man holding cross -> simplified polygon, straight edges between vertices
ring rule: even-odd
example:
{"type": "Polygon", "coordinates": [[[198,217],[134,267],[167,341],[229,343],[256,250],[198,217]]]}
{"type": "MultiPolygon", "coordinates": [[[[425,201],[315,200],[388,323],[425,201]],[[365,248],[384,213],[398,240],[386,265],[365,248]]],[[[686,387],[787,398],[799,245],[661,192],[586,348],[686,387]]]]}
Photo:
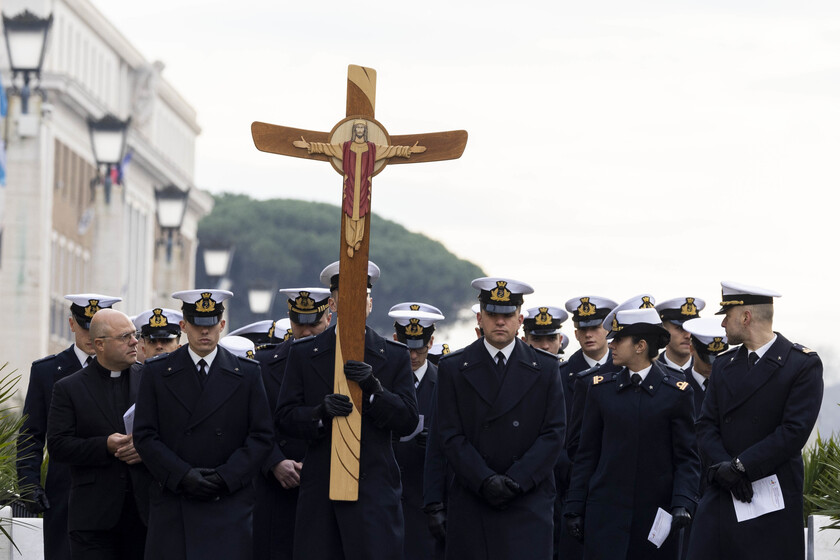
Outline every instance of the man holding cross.
{"type": "MultiPolygon", "coordinates": [[[[307,439],[305,460],[301,475],[294,543],[294,558],[310,560],[401,559],[403,552],[403,523],[400,474],[391,445],[391,434],[404,437],[414,432],[419,420],[409,355],[404,345],[384,339],[370,329],[365,329],[364,362],[348,360],[343,369],[347,379],[358,383],[363,393],[357,501],[330,500],[331,435],[354,408],[349,396],[334,393],[337,329],[334,325],[319,335],[293,342],[289,351],[284,380],[279,394],[275,419],[278,431],[286,436],[307,439]]],[[[339,266],[337,262],[324,269],[320,277],[331,289],[330,309],[338,314],[339,266]]],[[[379,268],[371,261],[368,268],[368,287],[372,286],[379,276],[379,268]]],[[[371,308],[368,298],[367,312],[371,308]]]]}

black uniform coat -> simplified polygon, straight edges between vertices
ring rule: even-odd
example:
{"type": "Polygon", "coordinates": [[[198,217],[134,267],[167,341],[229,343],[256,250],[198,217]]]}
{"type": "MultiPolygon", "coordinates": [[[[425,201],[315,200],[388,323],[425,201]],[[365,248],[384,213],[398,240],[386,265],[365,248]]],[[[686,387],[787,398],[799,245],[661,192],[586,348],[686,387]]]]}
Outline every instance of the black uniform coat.
{"type": "Polygon", "coordinates": [[[260,376],[259,366],[255,361],[238,357],[221,347],[213,361],[203,389],[186,345],[171,353],[146,360],[136,408],[134,436],[135,446],[157,482],[150,487],[150,511],[146,559],[185,558],[199,560],[218,558],[252,560],[252,515],[255,498],[253,479],[270,451],[272,438],[271,416],[260,376]],[[190,468],[215,468],[230,492],[215,501],[199,501],[183,496],[178,484],[190,468]]]}
{"type": "Polygon", "coordinates": [[[676,558],[678,539],[673,532],[658,551],[647,538],[659,507],[669,512],[673,507],[683,506],[692,514],[697,504],[700,468],[694,429],[692,391],[685,381],[681,381],[655,361],[639,388],[633,387],[627,367],[617,373],[594,376],[587,397],[581,433],[581,441],[575,460],[565,513],[584,517],[584,559],[593,560],[676,558]]]}
{"type": "MultiPolygon", "coordinates": [[[[395,441],[394,452],[400,470],[402,486],[402,506],[405,525],[404,556],[405,560],[427,560],[434,557],[435,540],[429,531],[427,517],[423,511],[424,503],[424,467],[428,437],[420,444],[417,437],[405,442],[395,441]]],[[[437,380],[437,366],[427,361],[428,366],[423,378],[416,389],[416,395],[419,414],[424,417],[424,428],[427,434],[433,418],[435,391],[437,380]]]]}
{"type": "Polygon", "coordinates": [[[335,344],[335,326],[318,335],[296,341],[291,346],[276,411],[276,427],[283,436],[305,438],[308,442],[299,495],[293,557],[301,560],[372,559],[402,559],[404,528],[400,504],[401,488],[399,471],[392,448],[391,437],[409,435],[417,426],[418,414],[409,355],[405,345],[385,339],[368,328],[365,337],[365,362],[372,366],[374,374],[384,389],[370,402],[368,395],[363,400],[359,492],[358,502],[329,501],[329,482],[332,421],[319,426],[319,421],[312,418],[314,407],[322,403],[324,396],[334,392],[335,344]]]}
{"type": "Polygon", "coordinates": [[[495,365],[481,338],[465,348],[444,356],[439,362],[437,418],[443,450],[456,476],[448,496],[446,558],[512,559],[550,558],[552,553],[553,509],[555,497],[554,469],[563,447],[565,424],[565,405],[556,356],[533,348],[517,339],[500,386],[495,371],[495,365]],[[482,482],[493,474],[506,474],[520,485],[524,493],[503,510],[494,509],[479,495],[482,482]]]}
{"type": "Polygon", "coordinates": [[[732,349],[715,360],[697,429],[700,452],[705,465],[712,465],[739,457],[751,481],[776,474],[783,493],[785,508],[742,523],[736,522],[731,495],[715,484],[709,484],[704,491],[692,530],[690,558],[742,559],[747,558],[804,558],[803,529],[803,465],[801,454],[818,416],[823,394],[822,362],[816,354],[800,345],[792,343],[777,333],[777,340],[751,369],[747,370],[747,351],[743,347],[732,349]]]}
{"type": "MultiPolygon", "coordinates": [[[[23,422],[17,442],[17,468],[19,484],[23,490],[41,484],[41,469],[46,441],[48,415],[55,382],[79,370],[82,366],[74,350],[74,344],[61,352],[33,362],[23,410],[23,422]]],[[[50,461],[44,486],[51,507],[44,513],[43,526],[45,560],[70,560],[70,553],[67,526],[67,511],[70,486],[70,470],[67,465],[50,461]]]]}
{"type": "Polygon", "coordinates": [[[699,419],[701,413],[703,400],[704,400],[706,391],[697,381],[692,370],[687,370],[685,373],[686,380],[693,390],[695,420],[699,419]]]}
{"type": "MultiPolygon", "coordinates": [[[[125,410],[117,410],[113,405],[107,378],[103,378],[101,367],[95,359],[89,366],[55,383],[48,424],[48,442],[51,460],[69,465],[71,474],[71,487],[69,497],[69,531],[81,530],[88,531],[112,529],[120,519],[125,496],[133,496],[139,516],[145,522],[148,517],[148,487],[151,481],[146,467],[141,463],[129,465],[107,452],[107,437],[114,433],[126,433],[123,417],[125,410]],[[127,487],[132,493],[127,495],[127,487]]],[[[138,363],[128,368],[128,403],[135,403],[143,366],[138,363]]]]}
{"type": "MultiPolygon", "coordinates": [[[[271,470],[273,466],[287,459],[302,462],[305,454],[306,444],[304,440],[290,437],[275,433],[272,449],[261,470],[261,475],[255,478],[257,497],[254,512],[254,559],[287,560],[292,559],[296,511],[299,488],[284,489],[271,470]]],[[[256,358],[260,363],[263,382],[271,409],[276,406],[285,371],[287,357],[292,339],[256,353],[256,358]]]]}

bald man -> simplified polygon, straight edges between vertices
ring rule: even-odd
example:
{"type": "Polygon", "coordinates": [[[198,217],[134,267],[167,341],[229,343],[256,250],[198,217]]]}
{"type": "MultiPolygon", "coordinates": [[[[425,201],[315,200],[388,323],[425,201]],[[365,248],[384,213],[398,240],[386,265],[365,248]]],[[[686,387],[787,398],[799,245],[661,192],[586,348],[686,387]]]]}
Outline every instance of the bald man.
{"type": "Polygon", "coordinates": [[[91,558],[138,559],[143,557],[148,507],[145,491],[150,479],[125,425],[123,415],[135,401],[142,368],[135,362],[137,341],[135,326],[125,314],[112,309],[102,309],[91,319],[90,332],[96,357],[90,365],[56,383],[47,424],[47,438],[51,460],[69,465],[71,473],[68,522],[71,556],[74,560],[91,558]]]}

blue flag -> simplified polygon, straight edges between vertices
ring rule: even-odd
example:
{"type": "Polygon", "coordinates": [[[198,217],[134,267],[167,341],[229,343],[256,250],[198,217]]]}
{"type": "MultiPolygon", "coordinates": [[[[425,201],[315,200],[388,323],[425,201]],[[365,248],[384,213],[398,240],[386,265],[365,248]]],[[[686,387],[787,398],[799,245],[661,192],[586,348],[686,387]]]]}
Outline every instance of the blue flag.
{"type": "Polygon", "coordinates": [[[2,82],[2,77],[0,77],[0,117],[6,117],[8,110],[8,100],[2,82]]]}
{"type": "Polygon", "coordinates": [[[6,156],[4,143],[2,139],[0,139],[0,187],[5,187],[6,183],[6,156]]]}

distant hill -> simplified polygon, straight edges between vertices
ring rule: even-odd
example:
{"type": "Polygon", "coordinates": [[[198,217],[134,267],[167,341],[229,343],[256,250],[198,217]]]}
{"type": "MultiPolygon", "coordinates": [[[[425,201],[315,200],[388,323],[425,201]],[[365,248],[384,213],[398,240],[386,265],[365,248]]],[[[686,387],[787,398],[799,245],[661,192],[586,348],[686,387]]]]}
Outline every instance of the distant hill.
{"type": "MultiPolygon", "coordinates": [[[[236,246],[230,276],[235,298],[227,308],[230,329],[267,318],[278,319],[287,316],[286,302],[278,293],[269,317],[251,315],[247,298],[248,288],[257,285],[267,285],[276,289],[319,285],[319,275],[323,267],[339,258],[340,207],[333,205],[289,199],[255,200],[245,195],[222,194],[215,197],[214,210],[200,222],[198,229],[199,249],[196,274],[196,286],[216,285],[205,274],[201,248],[227,242],[236,246]]],[[[386,315],[392,305],[404,301],[422,301],[439,307],[447,318],[454,321],[458,311],[474,304],[477,294],[470,286],[470,280],[485,275],[479,267],[450,253],[442,244],[423,235],[410,232],[402,226],[372,214],[370,258],[380,266],[383,275],[373,289],[374,307],[368,324],[384,335],[393,333],[393,321],[386,315]]]]}

